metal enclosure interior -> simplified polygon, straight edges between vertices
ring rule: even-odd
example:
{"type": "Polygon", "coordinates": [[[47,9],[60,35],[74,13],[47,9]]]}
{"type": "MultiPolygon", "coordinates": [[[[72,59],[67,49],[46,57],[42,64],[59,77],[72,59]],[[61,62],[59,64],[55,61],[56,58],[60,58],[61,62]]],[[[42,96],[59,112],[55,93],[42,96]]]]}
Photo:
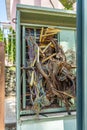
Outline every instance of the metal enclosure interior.
{"type": "MultiPolygon", "coordinates": [[[[43,115],[45,113],[48,115],[46,116],[40,116],[40,119],[35,119],[35,115],[34,114],[31,110],[27,109],[26,108],[26,99],[27,99],[25,95],[26,95],[26,73],[24,69],[22,74],[21,71],[21,69],[24,65],[25,67],[26,58],[25,60],[26,54],[26,48],[25,44],[26,32],[27,28],[32,29],[34,30],[35,35],[37,35],[37,33],[35,33],[38,30],[36,29],[41,29],[41,27],[50,27],[58,28],[64,31],[60,34],[60,40],[59,42],[62,46],[62,37],[64,36],[67,38],[64,38],[73,41],[71,42],[76,42],[76,37],[74,37],[76,29],[76,16],[75,12],[71,11],[51,9],[45,8],[40,8],[24,5],[17,5],[17,10],[16,14],[17,18],[16,33],[16,90],[17,108],[17,130],[24,130],[31,129],[35,130],[38,129],[46,130],[50,129],[51,130],[55,129],[56,130],[60,129],[63,130],[67,130],[71,129],[72,130],[76,130],[76,115],[77,114],[73,113],[70,115],[67,114],[64,107],[60,108],[50,109],[44,110],[42,111],[43,115]],[[65,35],[65,32],[67,36],[72,35],[72,37],[71,38],[66,37],[65,35]],[[62,113],[59,112],[62,111],[62,113]],[[21,82],[22,79],[22,84],[21,82]],[[22,85],[22,90],[21,88],[22,85]],[[68,29],[68,33],[67,31],[68,29]]],[[[76,49],[76,44],[74,47],[75,51],[76,49]]],[[[70,46],[73,48],[73,45],[70,46]]]]}

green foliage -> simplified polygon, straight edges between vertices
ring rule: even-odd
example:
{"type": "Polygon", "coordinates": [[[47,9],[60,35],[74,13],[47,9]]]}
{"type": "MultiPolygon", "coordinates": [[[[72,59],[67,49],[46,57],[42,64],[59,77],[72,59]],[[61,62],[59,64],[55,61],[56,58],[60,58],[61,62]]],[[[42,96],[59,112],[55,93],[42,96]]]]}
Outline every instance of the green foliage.
{"type": "Polygon", "coordinates": [[[63,5],[65,8],[66,9],[72,9],[73,3],[77,0],[60,0],[60,1],[63,5]]]}
{"type": "Polygon", "coordinates": [[[5,54],[7,54],[8,58],[9,61],[13,63],[15,63],[16,47],[16,36],[14,30],[13,31],[12,27],[10,27],[9,32],[9,33],[6,37],[4,34],[2,30],[1,29],[0,27],[0,42],[4,42],[5,46],[5,54]]]}
{"type": "Polygon", "coordinates": [[[0,42],[4,41],[3,40],[3,33],[0,27],[0,42]]]}
{"type": "Polygon", "coordinates": [[[8,44],[6,44],[6,50],[8,53],[9,60],[14,63],[15,62],[16,48],[16,36],[14,31],[11,27],[9,30],[10,33],[8,35],[8,44]]]}
{"type": "Polygon", "coordinates": [[[5,38],[2,30],[1,29],[0,27],[0,42],[2,42],[6,43],[6,38],[5,38]]]}

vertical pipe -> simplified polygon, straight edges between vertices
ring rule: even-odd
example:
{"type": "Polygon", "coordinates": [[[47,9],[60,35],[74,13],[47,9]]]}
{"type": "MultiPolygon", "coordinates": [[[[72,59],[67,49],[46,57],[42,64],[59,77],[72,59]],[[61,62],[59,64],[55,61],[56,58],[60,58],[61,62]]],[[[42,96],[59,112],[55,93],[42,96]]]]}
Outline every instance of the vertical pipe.
{"type": "Polygon", "coordinates": [[[82,81],[83,76],[82,73],[82,0],[77,0],[77,130],[82,130],[82,95],[83,97],[82,93],[83,89],[82,88],[82,84],[83,86],[82,81]]]}
{"type": "Polygon", "coordinates": [[[83,47],[83,61],[84,59],[83,66],[83,72],[84,76],[83,81],[84,85],[83,83],[83,106],[82,104],[83,108],[83,120],[82,118],[83,124],[83,130],[87,130],[87,0],[83,0],[82,10],[83,14],[82,16],[84,17],[82,17],[83,21],[83,25],[82,23],[83,27],[82,25],[83,29],[83,36],[82,34],[83,38],[83,43],[82,41],[83,47]]]}
{"type": "MultiPolygon", "coordinates": [[[[26,49],[25,36],[25,27],[23,25],[22,32],[22,58],[23,58],[22,62],[23,66],[26,66],[25,62],[26,64],[26,49]]],[[[23,73],[23,107],[25,110],[26,106],[26,73],[24,68],[23,73]]]]}
{"type": "Polygon", "coordinates": [[[17,19],[16,32],[16,88],[17,102],[17,122],[20,118],[20,112],[21,100],[20,102],[21,98],[21,82],[20,84],[21,80],[21,73],[20,69],[21,61],[21,47],[20,43],[21,45],[20,38],[21,40],[20,35],[20,11],[17,11],[17,19]]]}
{"type": "Polygon", "coordinates": [[[78,58],[78,79],[77,94],[77,98],[78,96],[77,101],[78,101],[77,104],[77,130],[87,130],[87,12],[86,14],[87,10],[86,5],[87,5],[87,1],[85,0],[81,1],[83,0],[78,0],[77,11],[77,31],[78,47],[78,51],[77,49],[78,56],[77,54],[78,58]]]}

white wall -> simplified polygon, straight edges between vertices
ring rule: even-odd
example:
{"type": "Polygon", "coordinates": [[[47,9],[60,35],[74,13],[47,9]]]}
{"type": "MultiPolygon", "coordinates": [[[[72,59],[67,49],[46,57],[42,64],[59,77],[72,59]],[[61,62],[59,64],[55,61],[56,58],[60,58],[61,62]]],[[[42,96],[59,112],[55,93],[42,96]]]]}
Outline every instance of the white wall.
{"type": "Polygon", "coordinates": [[[34,0],[20,0],[20,4],[33,5],[34,7],[34,0]]]}

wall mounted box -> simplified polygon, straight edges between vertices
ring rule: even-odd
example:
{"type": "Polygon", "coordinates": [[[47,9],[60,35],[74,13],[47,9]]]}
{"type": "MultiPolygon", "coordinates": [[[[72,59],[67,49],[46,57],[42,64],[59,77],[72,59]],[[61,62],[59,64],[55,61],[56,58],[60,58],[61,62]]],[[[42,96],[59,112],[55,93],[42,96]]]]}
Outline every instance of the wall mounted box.
{"type": "Polygon", "coordinates": [[[50,129],[50,130],[54,128],[56,130],[59,128],[59,129],[63,130],[67,130],[72,129],[76,130],[76,115],[73,111],[71,115],[69,115],[64,111],[66,110],[63,106],[59,108],[55,108],[43,109],[39,118],[39,120],[35,119],[34,111],[33,113],[30,108],[26,107],[29,102],[27,96],[27,83],[26,72],[24,69],[22,72],[21,68],[24,64],[25,67],[27,58],[26,54],[27,52],[26,45],[27,29],[31,29],[31,32],[34,34],[32,35],[37,35],[40,33],[36,30],[43,28],[41,27],[58,28],[61,30],[60,35],[56,37],[58,38],[59,36],[59,43],[62,45],[68,46],[68,48],[72,48],[72,50],[76,51],[76,16],[75,12],[71,11],[64,10],[60,10],[44,8],[39,8],[31,6],[23,5],[17,5],[17,10],[16,14],[17,18],[16,33],[16,85],[17,111],[17,130],[21,130],[34,129],[34,130],[39,129],[45,130],[50,129]],[[45,115],[43,117],[43,114],[47,114],[45,115]],[[32,30],[32,28],[33,29],[33,33],[32,30]],[[62,113],[59,112],[62,111],[62,113]],[[71,45],[70,43],[71,41],[71,45]]]}

